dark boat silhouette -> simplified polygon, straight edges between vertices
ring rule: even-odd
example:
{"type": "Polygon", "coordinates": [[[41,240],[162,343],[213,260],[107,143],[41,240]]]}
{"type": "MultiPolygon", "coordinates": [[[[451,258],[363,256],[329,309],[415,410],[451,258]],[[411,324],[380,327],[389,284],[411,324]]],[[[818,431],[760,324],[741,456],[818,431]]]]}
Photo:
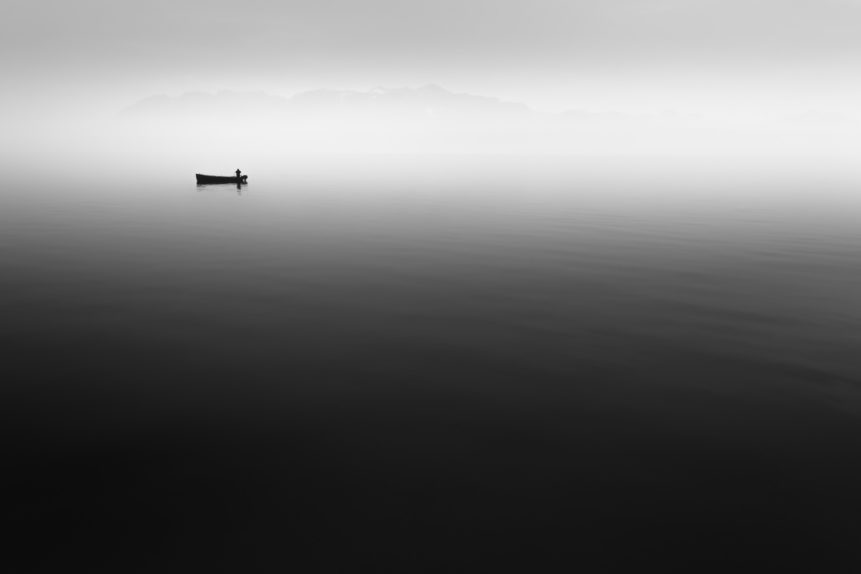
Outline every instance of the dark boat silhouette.
{"type": "Polygon", "coordinates": [[[248,175],[241,175],[240,177],[230,176],[217,176],[200,174],[196,174],[197,184],[202,184],[236,183],[246,183],[248,175]]]}

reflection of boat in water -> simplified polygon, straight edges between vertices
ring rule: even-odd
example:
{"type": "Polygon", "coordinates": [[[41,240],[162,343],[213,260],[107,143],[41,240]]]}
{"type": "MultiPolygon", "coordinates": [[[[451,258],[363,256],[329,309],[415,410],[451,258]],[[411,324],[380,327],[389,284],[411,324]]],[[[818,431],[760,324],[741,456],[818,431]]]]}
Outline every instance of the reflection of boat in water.
{"type": "Polygon", "coordinates": [[[196,174],[197,184],[202,184],[236,183],[247,183],[247,175],[241,175],[240,177],[230,176],[216,176],[200,174],[196,174]]]}

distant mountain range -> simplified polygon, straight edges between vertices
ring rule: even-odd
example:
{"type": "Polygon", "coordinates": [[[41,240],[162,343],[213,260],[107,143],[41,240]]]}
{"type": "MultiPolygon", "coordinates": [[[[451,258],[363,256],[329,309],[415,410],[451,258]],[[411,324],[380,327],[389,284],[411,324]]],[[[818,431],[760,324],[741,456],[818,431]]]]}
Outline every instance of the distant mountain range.
{"type": "MultiPolygon", "coordinates": [[[[561,125],[627,125],[633,123],[698,125],[709,121],[701,114],[677,114],[672,112],[633,115],[616,111],[596,112],[579,109],[571,109],[556,113],[535,112],[525,104],[505,101],[497,98],[450,91],[435,84],[415,88],[390,88],[378,87],[367,91],[330,89],[308,90],[286,97],[259,92],[220,91],[216,93],[190,92],[177,96],[157,95],[140,100],[118,114],[121,119],[164,120],[176,121],[215,118],[240,121],[259,119],[267,122],[281,118],[289,120],[330,118],[340,120],[362,117],[367,118],[459,120],[512,120],[522,125],[523,121],[549,122],[561,125]]],[[[760,120],[762,124],[780,123],[831,126],[857,126],[860,119],[828,110],[808,110],[760,120]]]]}
{"type": "Polygon", "coordinates": [[[436,85],[428,85],[418,88],[376,88],[366,91],[321,89],[302,92],[289,97],[281,97],[259,92],[236,92],[224,91],[213,94],[194,92],[175,97],[162,95],[145,98],[121,112],[123,118],[150,118],[162,116],[168,118],[219,115],[230,117],[241,115],[257,116],[263,114],[294,115],[322,114],[336,116],[357,114],[370,115],[391,115],[419,117],[508,116],[528,115],[532,111],[523,104],[502,101],[496,98],[452,92],[436,85]]]}
{"type": "Polygon", "coordinates": [[[717,113],[713,116],[672,112],[633,114],[611,111],[600,112],[573,109],[557,113],[536,112],[526,105],[483,96],[449,91],[434,84],[415,88],[375,88],[367,91],[324,89],[305,91],[286,97],[257,92],[188,93],[178,96],[153,96],[140,101],[124,110],[115,124],[117,137],[129,137],[133,141],[151,141],[154,146],[173,145],[188,148],[224,141],[227,135],[242,149],[281,150],[461,152],[668,153],[705,153],[793,149],[854,149],[861,141],[861,125],[858,120],[837,113],[812,110],[798,114],[777,114],[750,119],[732,117],[732,113],[717,113]]]}

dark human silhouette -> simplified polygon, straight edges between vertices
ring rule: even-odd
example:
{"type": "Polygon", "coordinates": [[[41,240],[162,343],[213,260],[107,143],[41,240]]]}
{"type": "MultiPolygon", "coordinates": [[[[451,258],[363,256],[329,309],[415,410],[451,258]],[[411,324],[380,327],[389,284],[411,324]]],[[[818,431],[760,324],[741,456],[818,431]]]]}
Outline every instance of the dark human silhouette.
{"type": "Polygon", "coordinates": [[[239,169],[237,169],[235,173],[237,178],[240,178],[241,174],[241,170],[239,169]]]}

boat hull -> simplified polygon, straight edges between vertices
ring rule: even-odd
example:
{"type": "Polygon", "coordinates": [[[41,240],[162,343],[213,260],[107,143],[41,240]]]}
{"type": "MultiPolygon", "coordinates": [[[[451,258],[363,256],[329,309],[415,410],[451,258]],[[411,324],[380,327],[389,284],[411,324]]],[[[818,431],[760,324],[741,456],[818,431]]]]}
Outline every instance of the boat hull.
{"type": "Polygon", "coordinates": [[[210,184],[233,183],[247,183],[247,175],[243,175],[239,177],[231,176],[216,176],[200,174],[196,174],[196,179],[198,184],[210,184]]]}

